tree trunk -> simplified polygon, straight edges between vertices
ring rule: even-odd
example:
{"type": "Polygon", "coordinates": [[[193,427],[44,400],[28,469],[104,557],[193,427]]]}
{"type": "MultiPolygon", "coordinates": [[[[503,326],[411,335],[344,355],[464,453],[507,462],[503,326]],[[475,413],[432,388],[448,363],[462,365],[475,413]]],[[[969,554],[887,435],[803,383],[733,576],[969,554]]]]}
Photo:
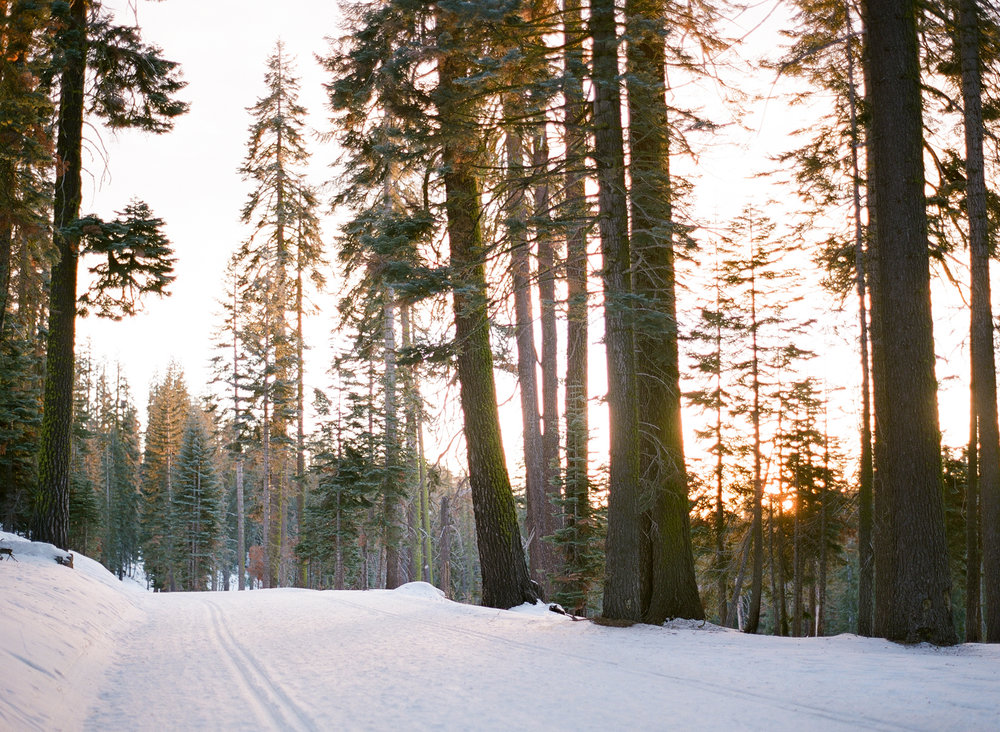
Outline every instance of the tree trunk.
{"type": "Polygon", "coordinates": [[[604,312],[610,422],[610,458],[606,560],[603,613],[608,618],[637,621],[642,620],[642,500],[640,484],[639,433],[632,306],[629,300],[631,293],[630,262],[618,56],[614,1],[598,0],[591,4],[590,28],[593,41],[593,59],[595,160],[598,180],[599,224],[603,260],[604,312]]]}
{"type": "MultiPolygon", "coordinates": [[[[513,124],[506,136],[507,169],[510,189],[507,207],[507,219],[516,325],[517,367],[522,419],[522,433],[525,474],[527,547],[532,578],[547,590],[549,574],[554,571],[542,539],[547,529],[547,498],[545,488],[546,477],[539,409],[537,369],[538,361],[535,346],[527,214],[525,195],[526,187],[525,154],[522,133],[513,124]]],[[[507,102],[507,117],[517,120],[524,116],[520,105],[507,102]]]]}
{"type": "MultiPolygon", "coordinates": [[[[763,549],[762,504],[763,498],[760,387],[761,387],[759,361],[756,274],[751,265],[750,279],[751,295],[751,326],[752,341],[751,372],[753,397],[752,406],[753,438],[753,497],[751,530],[753,549],[753,559],[751,583],[751,599],[749,613],[744,630],[749,633],[756,633],[759,622],[763,583],[763,549]]],[[[751,250],[751,263],[755,257],[751,250]]],[[[751,233],[751,248],[754,240],[751,233]]]]}
{"type": "Polygon", "coordinates": [[[460,17],[441,6],[436,13],[439,49],[437,102],[442,135],[447,224],[451,266],[455,283],[453,294],[458,375],[483,586],[482,604],[505,609],[538,599],[537,585],[531,580],[521,544],[514,499],[504,458],[494,381],[481,224],[481,200],[474,169],[478,135],[469,124],[475,119],[475,110],[460,81],[469,74],[463,43],[467,34],[460,17]]]}
{"type": "Polygon", "coordinates": [[[71,32],[64,34],[73,45],[65,49],[65,65],[62,70],[57,128],[57,159],[53,215],[53,243],[57,258],[52,269],[49,292],[49,319],[42,423],[39,439],[38,465],[39,487],[34,508],[33,539],[67,549],[69,524],[69,479],[72,444],[73,396],[77,268],[80,242],[78,235],[65,233],[63,229],[78,219],[81,201],[81,160],[87,39],[88,7],[86,0],[72,0],[70,7],[71,32]]]}
{"type": "Polygon", "coordinates": [[[779,597],[774,535],[775,533],[774,526],[775,520],[773,507],[774,501],[773,497],[769,495],[768,502],[768,546],[770,570],[770,577],[772,600],[772,605],[774,617],[774,626],[773,635],[781,636],[781,622],[780,624],[781,613],[779,605],[779,597]]]}
{"type": "Polygon", "coordinates": [[[957,642],[950,606],[950,579],[941,490],[940,433],[938,423],[922,149],[921,97],[915,2],[911,0],[865,0],[865,60],[869,82],[870,137],[869,198],[875,212],[871,278],[874,401],[876,418],[875,465],[875,554],[877,581],[875,597],[875,633],[892,640],[949,644],[957,642]]]}
{"type": "Polygon", "coordinates": [[[803,579],[802,575],[803,565],[801,534],[801,524],[802,492],[800,487],[796,484],[795,497],[793,533],[793,603],[792,636],[797,637],[802,637],[803,597],[803,579]]]}
{"type": "Polygon", "coordinates": [[[872,537],[874,473],[872,451],[870,375],[869,362],[868,317],[864,231],[862,222],[861,179],[858,149],[860,145],[860,130],[854,68],[853,37],[850,3],[845,3],[847,39],[846,45],[851,136],[852,196],[854,220],[855,276],[859,318],[859,347],[861,367],[861,445],[859,465],[859,507],[858,544],[859,558],[858,635],[871,637],[874,606],[874,559],[872,537]]]}
{"type": "Polygon", "coordinates": [[[401,529],[401,511],[398,482],[400,475],[398,460],[398,427],[396,357],[395,296],[392,287],[386,287],[385,300],[383,307],[384,351],[384,393],[385,427],[384,443],[385,457],[385,473],[383,487],[383,494],[386,528],[386,589],[394,589],[403,583],[401,568],[400,551],[403,540],[401,529]]]}
{"type": "MultiPolygon", "coordinates": [[[[538,281],[541,321],[542,429],[543,479],[545,526],[539,538],[548,575],[544,586],[547,593],[551,593],[551,578],[558,572],[561,561],[557,550],[550,539],[563,525],[559,503],[561,474],[559,449],[560,439],[558,404],[558,335],[556,305],[556,268],[553,235],[549,218],[550,199],[548,189],[548,174],[549,152],[544,121],[536,131],[533,141],[533,175],[540,181],[535,184],[533,218],[536,223],[538,259],[538,281]]],[[[533,109],[532,114],[544,119],[545,109],[533,109]]]]}
{"type": "Polygon", "coordinates": [[[583,26],[578,0],[566,0],[564,10],[565,61],[567,76],[565,91],[565,136],[566,154],[565,195],[566,243],[567,323],[565,399],[566,463],[564,486],[566,501],[566,524],[571,533],[564,549],[568,581],[564,582],[564,595],[575,598],[578,611],[585,610],[589,581],[586,571],[587,544],[591,539],[590,529],[588,383],[588,270],[586,221],[590,218],[586,197],[584,168],[587,143],[584,122],[587,110],[583,87],[584,62],[583,57],[583,26]]]}
{"type": "Polygon", "coordinates": [[[672,617],[704,618],[695,575],[689,524],[689,504],[683,446],[676,305],[668,125],[664,80],[664,7],[661,0],[628,0],[625,7],[628,38],[627,52],[632,226],[630,235],[634,290],[639,301],[635,336],[638,400],[642,407],[640,449],[644,539],[643,602],[645,622],[657,625],[672,617]]]}
{"type": "Polygon", "coordinates": [[[242,456],[238,456],[236,464],[236,491],[237,525],[237,551],[238,583],[238,590],[242,591],[246,589],[245,579],[246,573],[245,517],[244,494],[244,466],[242,456]]]}
{"type": "Polygon", "coordinates": [[[449,508],[449,500],[447,496],[442,496],[440,510],[441,532],[441,540],[440,544],[441,550],[440,558],[441,564],[441,583],[440,588],[448,599],[452,598],[451,581],[451,537],[452,529],[451,516],[449,508]]]}
{"type": "MultiPolygon", "coordinates": [[[[300,542],[304,536],[304,527],[306,483],[305,428],[304,368],[304,337],[303,330],[304,308],[304,294],[303,277],[305,265],[302,248],[302,233],[300,229],[296,271],[296,291],[295,295],[296,325],[295,335],[296,347],[296,459],[295,493],[297,538],[300,542]]],[[[300,561],[297,576],[298,587],[308,587],[308,562],[304,559],[300,561]]]]}
{"type": "MultiPolygon", "coordinates": [[[[976,493],[980,499],[983,519],[983,569],[985,593],[986,642],[1000,642],[1000,432],[998,428],[997,395],[989,266],[990,254],[990,239],[983,155],[983,126],[978,9],[976,0],[959,0],[959,28],[966,151],[966,208],[969,221],[971,272],[971,334],[972,382],[978,426],[979,458],[978,492],[970,492],[967,508],[971,517],[977,516],[976,493]]],[[[979,559],[977,551],[968,558],[967,605],[969,610],[966,627],[967,640],[978,640],[980,611],[979,602],[979,559]],[[970,628],[975,638],[969,638],[970,628]]],[[[966,521],[968,526],[975,526],[975,518],[966,521]]],[[[974,484],[970,473],[969,487],[974,484]]]]}

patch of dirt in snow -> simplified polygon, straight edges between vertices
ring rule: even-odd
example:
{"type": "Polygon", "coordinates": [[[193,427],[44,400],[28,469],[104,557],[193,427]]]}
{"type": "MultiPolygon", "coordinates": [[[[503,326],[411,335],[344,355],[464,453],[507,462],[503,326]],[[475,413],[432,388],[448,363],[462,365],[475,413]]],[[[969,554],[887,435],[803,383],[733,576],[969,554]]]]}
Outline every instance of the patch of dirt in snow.
{"type": "Polygon", "coordinates": [[[711,632],[739,632],[733,629],[724,627],[702,620],[678,618],[666,621],[662,627],[673,630],[695,630],[711,632]]]}

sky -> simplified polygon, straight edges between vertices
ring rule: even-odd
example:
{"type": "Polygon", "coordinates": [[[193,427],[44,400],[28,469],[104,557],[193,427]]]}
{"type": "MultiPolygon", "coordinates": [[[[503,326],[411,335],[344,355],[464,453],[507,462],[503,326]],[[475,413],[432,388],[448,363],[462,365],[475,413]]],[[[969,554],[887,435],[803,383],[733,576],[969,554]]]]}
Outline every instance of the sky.
{"type": "MultiPolygon", "coordinates": [[[[247,110],[262,94],[265,63],[280,38],[297,61],[302,103],[310,112],[313,183],[326,184],[331,178],[336,146],[317,137],[329,129],[322,85],[326,80],[314,57],[327,51],[326,37],[341,36],[338,3],[330,0],[241,1],[227,0],[116,0],[103,3],[121,23],[140,23],[145,40],[162,46],[166,57],[180,62],[188,86],[182,93],[192,110],[177,121],[175,130],[162,136],[88,128],[88,160],[82,211],[109,217],[137,196],[164,220],[178,260],[171,298],[149,298],[141,315],[117,323],[88,317],[78,321],[78,345],[91,344],[96,358],[120,362],[143,414],[150,382],[174,359],[184,368],[191,391],[200,396],[209,380],[214,328],[218,325],[223,272],[229,256],[249,233],[238,219],[250,187],[237,174],[246,150],[250,119],[247,110]]],[[[774,192],[753,176],[774,163],[772,157],[794,145],[790,133],[807,119],[808,109],[789,110],[771,72],[749,73],[749,58],[776,51],[781,3],[763,5],[732,20],[732,36],[752,32],[740,50],[722,59],[737,87],[764,100],[746,103],[746,112],[735,119],[720,87],[710,83],[678,85],[675,101],[679,106],[698,106],[723,126],[720,135],[694,137],[698,158],[675,160],[672,171],[690,176],[694,186],[692,209],[701,229],[694,234],[703,239],[750,200],[763,209],[774,192]]],[[[833,396],[832,431],[844,434],[845,450],[854,453],[858,420],[854,306],[819,295],[808,304],[831,325],[813,339],[821,357],[815,368],[833,396]]],[[[966,320],[960,299],[949,284],[936,284],[935,307],[942,421],[946,444],[959,445],[966,439],[967,401],[963,387],[967,354],[962,343],[966,320]]],[[[307,390],[327,387],[332,316],[324,315],[307,320],[307,390]]],[[[591,393],[593,397],[594,450],[599,462],[606,451],[602,396],[605,390],[600,310],[592,310],[591,393]]],[[[516,473],[520,446],[519,416],[514,381],[501,374],[497,380],[509,462],[516,473]]],[[[456,453],[456,414],[429,443],[456,453]]],[[[696,311],[702,294],[696,284],[681,296],[681,305],[696,311]]],[[[329,245],[336,233],[337,213],[326,212],[323,237],[329,245]]],[[[685,420],[689,453],[697,453],[693,415],[685,420]]],[[[773,218],[782,218],[780,204],[768,208],[773,218]]],[[[797,266],[808,275],[811,266],[804,258],[797,266]]],[[[811,105],[819,108],[826,100],[816,94],[811,105]]],[[[443,392],[439,401],[456,402],[443,392]]],[[[591,289],[600,289],[595,275],[591,289]]]]}
{"type": "Polygon", "coordinates": [[[450,602],[432,585],[413,582],[393,591],[319,591],[288,588],[247,592],[150,593],[120,582],[96,562],[77,553],[72,570],[53,561],[63,551],[0,532],[0,547],[11,548],[14,558],[0,560],[0,728],[23,730],[147,730],[180,729],[328,730],[339,729],[540,730],[675,729],[728,730],[993,730],[1000,715],[1000,645],[968,644],[950,648],[904,645],[850,635],[799,639],[749,635],[696,621],[672,620],[663,626],[603,627],[550,612],[544,603],[505,611],[450,602]]]}
{"type": "MultiPolygon", "coordinates": [[[[316,131],[326,129],[322,74],[313,56],[326,52],[326,37],[339,35],[337,2],[286,0],[279,5],[259,0],[170,0],[159,2],[117,0],[103,3],[123,25],[139,21],[144,39],[163,48],[165,58],[180,62],[187,87],[180,95],[192,105],[189,113],[178,119],[174,130],[162,136],[88,128],[90,158],[82,210],[110,217],[136,196],[147,202],[155,214],[164,219],[177,259],[171,297],[148,299],[141,315],[116,323],[89,317],[78,322],[78,344],[90,340],[96,356],[121,361],[143,411],[148,384],[174,359],[184,368],[192,393],[201,394],[208,380],[213,330],[221,320],[217,300],[223,296],[223,275],[228,258],[250,232],[238,220],[250,189],[237,172],[245,157],[250,119],[247,109],[264,93],[265,63],[280,38],[296,58],[301,81],[301,101],[311,113],[309,123],[316,131]]],[[[316,184],[325,183],[335,156],[331,148],[314,139],[309,141],[314,157],[311,173],[316,184]]],[[[310,346],[323,350],[327,342],[328,328],[310,337],[310,346]]],[[[326,385],[322,368],[309,373],[313,386],[326,385]]],[[[334,227],[327,219],[327,241],[334,227]]]]}

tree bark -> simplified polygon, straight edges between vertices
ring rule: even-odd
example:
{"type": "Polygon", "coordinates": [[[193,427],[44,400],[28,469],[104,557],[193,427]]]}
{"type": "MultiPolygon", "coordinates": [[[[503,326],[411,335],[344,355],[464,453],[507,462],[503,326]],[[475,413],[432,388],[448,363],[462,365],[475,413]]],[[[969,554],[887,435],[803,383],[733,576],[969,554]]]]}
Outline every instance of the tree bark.
{"type": "Polygon", "coordinates": [[[566,522],[571,534],[565,549],[566,574],[571,578],[564,583],[565,593],[583,604],[574,609],[583,611],[589,583],[585,571],[587,544],[590,540],[588,380],[588,295],[587,222],[589,212],[586,198],[584,166],[587,144],[584,122],[587,110],[583,87],[584,62],[583,53],[583,24],[578,0],[566,0],[564,7],[564,28],[566,79],[565,90],[565,139],[567,167],[565,177],[567,316],[565,401],[566,463],[564,486],[566,501],[566,522]]]}
{"type": "MultiPolygon", "coordinates": [[[[959,0],[959,29],[966,152],[966,206],[969,223],[971,271],[971,331],[972,387],[974,396],[979,448],[978,491],[970,490],[967,502],[967,526],[974,528],[977,523],[977,493],[982,510],[984,598],[987,642],[1000,642],[1000,432],[998,428],[997,393],[989,265],[990,255],[990,239],[983,155],[983,123],[978,9],[976,0],[959,0]]],[[[968,557],[966,640],[978,640],[980,619],[979,594],[980,573],[977,541],[970,539],[967,547],[973,550],[968,557]]],[[[970,473],[969,488],[977,484],[970,473]]]]}
{"type": "MultiPolygon", "coordinates": [[[[748,633],[756,633],[759,622],[763,583],[763,544],[762,505],[763,499],[761,417],[760,390],[761,386],[758,339],[757,286],[756,273],[751,264],[750,276],[752,352],[751,356],[753,447],[753,496],[751,532],[753,548],[753,559],[751,581],[751,599],[749,613],[744,629],[748,633]]],[[[755,260],[755,253],[751,251],[751,263],[755,260]]],[[[751,247],[753,247],[753,238],[751,232],[751,247]]],[[[795,505],[798,513],[798,498],[795,505]]]]}
{"type": "MultiPolygon", "coordinates": [[[[531,577],[547,590],[548,576],[555,568],[549,560],[542,538],[547,532],[547,498],[545,488],[546,476],[539,408],[539,396],[535,342],[526,197],[525,153],[522,133],[514,124],[506,134],[506,149],[509,190],[507,217],[514,299],[518,381],[520,394],[526,501],[527,506],[525,526],[528,537],[527,545],[531,577]]],[[[523,112],[519,104],[508,102],[506,111],[513,120],[523,118],[523,112]]]]}
{"type": "Polygon", "coordinates": [[[384,358],[385,363],[384,385],[385,432],[384,436],[385,470],[383,489],[386,530],[386,589],[394,589],[403,583],[400,552],[403,539],[401,529],[402,515],[397,483],[399,477],[397,387],[396,356],[395,296],[392,287],[386,287],[383,311],[384,358]]]}
{"type": "Polygon", "coordinates": [[[892,640],[949,644],[956,642],[949,597],[951,587],[940,482],[941,466],[930,292],[930,281],[922,151],[921,94],[915,0],[865,0],[864,9],[870,131],[869,197],[875,211],[871,277],[874,403],[876,419],[875,462],[875,633],[892,640]]]}
{"type": "Polygon", "coordinates": [[[482,603],[490,607],[507,608],[538,599],[537,585],[531,580],[523,552],[514,501],[503,453],[493,371],[481,222],[481,200],[475,172],[478,136],[469,123],[475,120],[475,111],[460,81],[469,75],[463,43],[468,29],[456,14],[440,6],[436,14],[439,49],[437,101],[442,134],[447,226],[452,274],[455,284],[453,295],[458,375],[483,586],[482,603]]]}
{"type": "Polygon", "coordinates": [[[873,469],[871,418],[870,367],[865,249],[861,197],[861,177],[859,160],[860,130],[854,68],[853,35],[850,3],[845,3],[845,12],[847,36],[846,47],[851,138],[852,199],[854,220],[855,282],[858,301],[859,333],[859,351],[861,366],[861,412],[859,475],[859,507],[858,544],[859,558],[858,635],[871,637],[874,606],[874,561],[872,537],[874,476],[873,469]]]}
{"type": "Polygon", "coordinates": [[[670,617],[704,618],[695,575],[689,524],[689,505],[681,423],[681,405],[672,218],[672,194],[669,167],[669,129],[664,80],[664,12],[662,0],[628,0],[625,7],[627,27],[627,84],[630,126],[631,220],[630,246],[632,254],[634,291],[640,302],[635,335],[638,400],[642,407],[640,447],[644,542],[649,546],[643,549],[643,609],[645,622],[658,625],[670,617]]]}
{"type": "Polygon", "coordinates": [[[595,159],[598,183],[599,221],[603,266],[605,344],[608,379],[608,403],[610,415],[610,466],[603,615],[608,618],[637,621],[642,620],[642,555],[640,463],[633,318],[631,302],[631,264],[630,260],[618,56],[614,1],[597,0],[591,4],[590,30],[593,41],[593,59],[595,159]]]}
{"type": "Polygon", "coordinates": [[[81,158],[87,47],[88,1],[72,0],[70,7],[70,29],[64,35],[68,40],[60,85],[60,99],[57,126],[57,166],[53,215],[53,242],[57,259],[52,269],[49,293],[49,315],[42,425],[39,440],[39,487],[34,508],[34,539],[67,548],[69,524],[69,478],[72,444],[75,321],[77,302],[76,287],[80,240],[78,235],[65,233],[65,228],[79,218],[81,199],[81,158]]]}

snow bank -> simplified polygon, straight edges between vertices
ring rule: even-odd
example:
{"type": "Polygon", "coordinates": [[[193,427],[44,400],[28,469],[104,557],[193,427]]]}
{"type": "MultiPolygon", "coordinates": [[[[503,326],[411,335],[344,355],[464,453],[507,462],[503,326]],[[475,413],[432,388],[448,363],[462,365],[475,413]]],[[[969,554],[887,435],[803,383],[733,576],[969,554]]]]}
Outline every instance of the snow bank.
{"type": "Polygon", "coordinates": [[[280,589],[248,592],[146,593],[127,589],[93,561],[74,555],[74,570],[56,563],[57,549],[0,534],[0,547],[12,548],[14,559],[0,560],[0,730],[155,730],[172,729],[333,730],[435,729],[450,730],[763,729],[770,730],[997,730],[1000,717],[1000,646],[968,645],[942,649],[850,636],[794,639],[752,636],[697,621],[675,620],[661,626],[606,627],[556,614],[544,602],[507,611],[453,603],[428,583],[411,583],[392,591],[322,591],[280,589]]]}
{"type": "Polygon", "coordinates": [[[0,548],[11,549],[12,556],[2,556],[0,567],[0,729],[78,729],[112,658],[115,642],[126,629],[142,617],[133,592],[126,592],[121,583],[97,562],[74,553],[73,568],[59,564],[57,558],[65,559],[69,554],[49,544],[30,542],[12,534],[0,532],[0,548]]]}

